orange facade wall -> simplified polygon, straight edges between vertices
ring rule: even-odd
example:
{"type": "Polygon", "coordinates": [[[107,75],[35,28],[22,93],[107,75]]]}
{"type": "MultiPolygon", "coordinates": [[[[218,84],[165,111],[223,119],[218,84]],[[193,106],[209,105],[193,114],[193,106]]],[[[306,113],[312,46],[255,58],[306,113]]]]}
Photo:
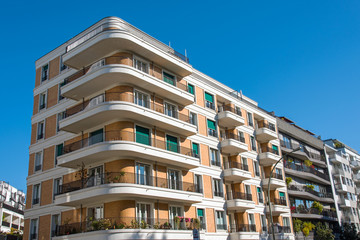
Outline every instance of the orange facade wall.
{"type": "Polygon", "coordinates": [[[42,239],[51,239],[50,230],[51,232],[51,215],[49,215],[39,216],[38,238],[39,240],[42,239]]]}
{"type": "Polygon", "coordinates": [[[42,206],[47,205],[52,203],[53,197],[53,190],[52,192],[53,185],[53,181],[54,180],[51,179],[41,182],[41,188],[40,205],[42,206]]]}
{"type": "Polygon", "coordinates": [[[43,154],[43,168],[42,166],[43,171],[45,171],[54,168],[55,162],[55,146],[51,146],[51,147],[44,149],[43,154]]]}

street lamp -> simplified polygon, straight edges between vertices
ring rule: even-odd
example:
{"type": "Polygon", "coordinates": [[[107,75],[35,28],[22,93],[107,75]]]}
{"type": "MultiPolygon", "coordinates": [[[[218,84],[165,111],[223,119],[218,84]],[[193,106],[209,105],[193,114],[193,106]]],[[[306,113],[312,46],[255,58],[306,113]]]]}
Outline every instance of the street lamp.
{"type": "Polygon", "coordinates": [[[273,172],[279,162],[286,156],[296,151],[298,151],[302,149],[302,148],[300,145],[299,147],[288,153],[282,156],[275,164],[271,170],[268,183],[268,201],[269,207],[270,221],[272,229],[272,232],[273,240],[275,240],[275,236],[273,220],[271,205],[270,196],[270,185],[272,177],[273,172]]]}

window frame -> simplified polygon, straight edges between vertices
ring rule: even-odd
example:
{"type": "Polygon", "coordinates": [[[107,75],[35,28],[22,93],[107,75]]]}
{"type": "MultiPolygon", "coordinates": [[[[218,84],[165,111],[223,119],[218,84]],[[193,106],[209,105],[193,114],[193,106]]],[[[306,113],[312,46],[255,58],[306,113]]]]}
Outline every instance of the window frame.
{"type": "Polygon", "coordinates": [[[43,166],[43,150],[40,151],[36,152],[35,151],[34,160],[34,173],[41,171],[43,166]],[[40,164],[38,165],[36,165],[36,155],[39,154],[40,154],[40,164]],[[35,168],[38,166],[40,166],[40,169],[35,168]]]}
{"type": "Polygon", "coordinates": [[[45,110],[47,107],[47,91],[45,91],[39,94],[39,103],[38,110],[39,112],[45,110]],[[42,98],[44,102],[42,104],[42,98]],[[44,97],[44,98],[42,97],[43,95],[44,97]]]}
{"type": "Polygon", "coordinates": [[[50,64],[48,63],[47,63],[41,66],[41,74],[40,79],[41,83],[46,81],[49,80],[49,76],[50,70],[49,72],[50,68],[50,64]],[[44,69],[46,65],[47,67],[46,74],[46,78],[44,78],[44,69]]]}
{"type": "Polygon", "coordinates": [[[41,120],[43,121],[39,121],[37,124],[37,128],[36,137],[37,141],[42,140],[45,138],[45,120],[41,120]],[[43,127],[42,126],[42,130],[41,135],[40,135],[39,134],[39,127],[41,123],[43,127]],[[38,137],[40,136],[41,136],[42,137],[38,137]]]}
{"type": "Polygon", "coordinates": [[[37,183],[39,184],[35,184],[33,185],[32,194],[32,206],[35,206],[40,205],[41,191],[41,183],[37,183]],[[38,187],[37,195],[38,195],[36,199],[35,196],[35,187],[38,187]],[[38,199],[38,202],[34,203],[34,199],[35,200],[38,199]]]}
{"type": "Polygon", "coordinates": [[[150,62],[146,60],[145,59],[140,57],[136,55],[133,55],[133,66],[131,66],[138,70],[144,73],[149,74],[150,74],[150,62]],[[137,61],[138,61],[142,63],[142,64],[146,64],[146,71],[141,70],[143,69],[138,69],[135,64],[136,62],[137,61]]]}

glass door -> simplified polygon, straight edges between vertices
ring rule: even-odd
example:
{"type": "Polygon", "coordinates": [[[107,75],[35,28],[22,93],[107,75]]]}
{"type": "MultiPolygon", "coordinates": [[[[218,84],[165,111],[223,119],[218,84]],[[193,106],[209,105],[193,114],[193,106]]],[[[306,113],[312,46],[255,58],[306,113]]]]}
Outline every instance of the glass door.
{"type": "Polygon", "coordinates": [[[166,140],[167,150],[170,151],[175,152],[179,152],[178,143],[178,139],[175,137],[168,135],[166,135],[166,140]]]}
{"type": "Polygon", "coordinates": [[[148,95],[142,93],[137,91],[135,91],[134,98],[134,100],[135,104],[136,104],[143,107],[149,108],[149,99],[148,95]]]}
{"type": "Polygon", "coordinates": [[[175,220],[174,222],[175,217],[179,217],[183,215],[181,209],[181,207],[179,207],[171,206],[170,209],[170,220],[172,228],[173,228],[177,229],[178,227],[177,225],[176,227],[175,220]]]}
{"type": "Polygon", "coordinates": [[[176,106],[173,105],[168,103],[165,103],[165,115],[167,115],[174,118],[177,118],[176,111],[176,106]]]}
{"type": "Polygon", "coordinates": [[[179,171],[173,170],[169,170],[168,173],[169,183],[169,187],[170,189],[181,190],[180,181],[179,171]]]}
{"type": "Polygon", "coordinates": [[[88,187],[95,186],[99,185],[104,184],[103,171],[103,166],[98,166],[100,167],[97,167],[89,169],[89,174],[88,181],[87,183],[88,187]]]}
{"type": "Polygon", "coordinates": [[[101,142],[103,142],[103,129],[99,129],[99,130],[92,132],[89,134],[89,145],[95,144],[101,142]]]}
{"type": "Polygon", "coordinates": [[[136,183],[142,185],[151,185],[150,168],[150,166],[145,164],[137,163],[136,166],[136,183]]]}
{"type": "Polygon", "coordinates": [[[150,204],[137,203],[137,221],[141,224],[142,221],[146,221],[144,222],[149,223],[151,219],[151,210],[150,204]]]}
{"type": "Polygon", "coordinates": [[[91,219],[96,220],[94,219],[99,219],[103,218],[103,207],[90,207],[92,208],[88,208],[88,218],[91,219]]]}

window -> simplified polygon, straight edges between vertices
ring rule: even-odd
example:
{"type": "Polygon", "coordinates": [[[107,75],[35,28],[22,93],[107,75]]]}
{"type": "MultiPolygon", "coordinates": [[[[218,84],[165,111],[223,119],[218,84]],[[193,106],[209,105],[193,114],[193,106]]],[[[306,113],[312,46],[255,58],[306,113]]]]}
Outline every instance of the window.
{"type": "Polygon", "coordinates": [[[283,226],[285,227],[289,227],[290,226],[290,222],[289,217],[283,217],[283,226]]]}
{"type": "Polygon", "coordinates": [[[175,170],[168,170],[169,186],[170,189],[181,190],[181,188],[180,183],[181,185],[180,175],[179,171],[175,170]]]}
{"type": "Polygon", "coordinates": [[[168,103],[165,103],[165,115],[175,118],[177,118],[177,115],[176,106],[168,103]]]}
{"type": "Polygon", "coordinates": [[[175,76],[172,75],[166,72],[163,72],[163,80],[168,83],[174,86],[175,86],[176,79],[175,76]]]}
{"type": "Polygon", "coordinates": [[[136,57],[134,60],[134,68],[135,68],[143,72],[147,73],[149,72],[148,68],[149,69],[148,63],[145,62],[145,61],[137,59],[136,57]]]}
{"type": "Polygon", "coordinates": [[[66,115],[66,111],[62,111],[64,112],[58,113],[57,118],[57,132],[61,131],[60,130],[59,126],[59,122],[64,119],[65,119],[66,115]]]}
{"type": "Polygon", "coordinates": [[[249,195],[251,195],[251,186],[249,185],[245,185],[245,193],[249,195]]]}
{"type": "Polygon", "coordinates": [[[284,192],[279,192],[280,204],[281,205],[287,206],[286,205],[286,197],[284,192]]]}
{"type": "Polygon", "coordinates": [[[283,178],[282,174],[282,170],[280,168],[276,168],[275,171],[275,178],[282,180],[283,178]]]}
{"type": "Polygon", "coordinates": [[[253,122],[252,113],[247,112],[249,113],[247,113],[248,121],[248,125],[252,127],[254,126],[253,122]]]}
{"type": "Polygon", "coordinates": [[[278,146],[274,145],[272,145],[272,153],[275,153],[273,154],[279,155],[279,153],[278,146]]]}
{"type": "Polygon", "coordinates": [[[289,138],[285,136],[283,136],[283,143],[284,147],[289,148],[287,149],[292,149],[291,144],[291,142],[289,138]]]}
{"type": "Polygon", "coordinates": [[[60,59],[60,71],[64,71],[64,70],[68,69],[68,66],[64,65],[63,60],[63,56],[61,56],[60,59]]]}
{"type": "Polygon", "coordinates": [[[275,126],[273,123],[269,123],[269,129],[273,131],[276,131],[275,126]]]}
{"type": "Polygon", "coordinates": [[[58,214],[54,215],[52,215],[51,226],[51,236],[54,237],[57,235],[58,235],[59,231],[60,221],[60,215],[58,214]]]}
{"type": "Polygon", "coordinates": [[[135,91],[134,98],[134,100],[135,104],[148,108],[149,108],[149,96],[146,94],[142,93],[138,91],[135,91]]]}
{"type": "Polygon", "coordinates": [[[206,92],[205,93],[205,106],[208,108],[215,110],[214,98],[213,95],[206,92]]]}
{"type": "Polygon", "coordinates": [[[210,136],[217,137],[216,125],[215,121],[214,121],[207,119],[208,135],[210,136]]]}
{"type": "Polygon", "coordinates": [[[32,201],[33,205],[38,204],[39,204],[40,200],[40,184],[37,184],[33,186],[33,192],[32,201]]]}
{"type": "Polygon", "coordinates": [[[241,162],[242,166],[241,166],[243,169],[248,171],[248,161],[246,157],[241,157],[241,162]]]}
{"type": "Polygon", "coordinates": [[[141,223],[144,221],[147,223],[149,223],[151,219],[151,205],[149,204],[141,203],[137,203],[136,208],[136,213],[137,221],[141,223]]]}
{"type": "Polygon", "coordinates": [[[222,211],[216,211],[216,225],[217,229],[222,230],[226,230],[227,228],[225,221],[225,219],[224,212],[222,211]]]}
{"type": "Polygon", "coordinates": [[[37,239],[38,231],[38,219],[31,219],[30,224],[30,240],[37,239]]]}
{"type": "Polygon", "coordinates": [[[98,207],[94,207],[88,208],[87,215],[88,215],[88,219],[92,219],[94,220],[103,218],[103,207],[99,206],[98,207]]]}
{"type": "Polygon", "coordinates": [[[256,145],[255,137],[254,136],[250,136],[251,149],[254,151],[256,151],[257,150],[256,145]]]}
{"type": "Polygon", "coordinates": [[[37,126],[37,140],[43,139],[44,137],[44,121],[40,122],[39,122],[37,126]]]}
{"type": "Polygon", "coordinates": [[[244,133],[239,131],[238,134],[239,132],[239,141],[245,143],[245,140],[244,133]]]}
{"type": "Polygon", "coordinates": [[[218,150],[210,148],[210,160],[212,165],[218,166],[220,167],[221,165],[220,160],[218,154],[218,150]]]}
{"type": "Polygon", "coordinates": [[[206,229],[205,213],[205,210],[203,209],[197,209],[197,218],[199,219],[200,223],[200,229],[206,229]]]}
{"type": "Polygon", "coordinates": [[[259,187],[257,187],[257,194],[259,203],[263,203],[264,202],[263,198],[263,194],[261,188],[259,187]]]}
{"type": "Polygon", "coordinates": [[[174,220],[174,219],[177,215],[178,217],[183,216],[183,212],[181,208],[182,207],[170,206],[169,210],[170,214],[170,218],[171,224],[173,227],[177,227],[174,220]]]}
{"type": "Polygon", "coordinates": [[[54,185],[53,196],[55,199],[55,196],[60,194],[61,193],[60,189],[61,190],[60,188],[61,184],[61,178],[57,178],[55,179],[54,180],[54,185]]]}
{"type": "Polygon", "coordinates": [[[192,112],[190,112],[189,119],[190,123],[193,125],[197,126],[197,114],[192,112]]]}
{"type": "Polygon", "coordinates": [[[55,167],[57,164],[57,157],[61,156],[64,152],[64,147],[63,143],[56,145],[55,154],[55,167]]]}
{"type": "Polygon", "coordinates": [[[42,152],[39,152],[35,153],[35,170],[34,168],[35,172],[37,171],[40,171],[42,166],[42,152]]]}
{"type": "Polygon", "coordinates": [[[150,145],[150,130],[146,128],[140,127],[142,126],[136,126],[136,133],[135,138],[136,136],[136,142],[139,143],[147,145],[150,145]]]}
{"type": "Polygon", "coordinates": [[[202,183],[202,176],[197,174],[195,174],[195,178],[194,180],[195,184],[195,188],[196,192],[201,193],[203,192],[202,183]]]}
{"type": "Polygon", "coordinates": [[[136,166],[136,183],[142,185],[151,185],[151,173],[150,166],[145,164],[139,163],[137,163],[136,166]]]}
{"type": "Polygon", "coordinates": [[[266,218],[265,215],[260,215],[261,225],[263,233],[264,232],[268,231],[267,230],[266,218]]]}
{"type": "Polygon", "coordinates": [[[89,134],[89,145],[91,145],[101,142],[103,142],[103,129],[99,129],[99,130],[94,131],[89,134]]]}
{"type": "Polygon", "coordinates": [[[255,221],[254,214],[250,213],[247,215],[249,216],[249,220],[250,230],[252,230],[256,224],[255,221]]]}
{"type": "Polygon", "coordinates": [[[47,64],[42,67],[41,77],[41,81],[44,81],[48,79],[48,77],[49,65],[47,64]]]}
{"type": "Polygon", "coordinates": [[[103,166],[100,166],[96,167],[89,169],[88,174],[89,176],[87,182],[87,187],[96,186],[104,184],[104,177],[103,170],[103,166]]]}
{"type": "Polygon", "coordinates": [[[222,184],[220,179],[213,179],[214,189],[214,196],[221,197],[223,197],[222,184]]]}
{"type": "Polygon", "coordinates": [[[45,109],[46,107],[46,93],[41,93],[39,96],[39,110],[45,109]]]}
{"type": "Polygon", "coordinates": [[[259,165],[258,161],[253,161],[254,165],[254,168],[255,176],[258,176],[259,178],[260,174],[259,165]]]}
{"type": "Polygon", "coordinates": [[[170,135],[166,135],[166,144],[167,148],[165,148],[169,151],[175,152],[179,153],[180,152],[179,150],[178,141],[177,137],[176,137],[170,135]]]}
{"type": "Polygon", "coordinates": [[[194,94],[194,86],[190,84],[188,84],[188,92],[192,94],[193,96],[194,94]]]}
{"type": "Polygon", "coordinates": [[[192,143],[192,156],[198,158],[200,158],[199,149],[199,144],[195,143],[192,143]]]}

